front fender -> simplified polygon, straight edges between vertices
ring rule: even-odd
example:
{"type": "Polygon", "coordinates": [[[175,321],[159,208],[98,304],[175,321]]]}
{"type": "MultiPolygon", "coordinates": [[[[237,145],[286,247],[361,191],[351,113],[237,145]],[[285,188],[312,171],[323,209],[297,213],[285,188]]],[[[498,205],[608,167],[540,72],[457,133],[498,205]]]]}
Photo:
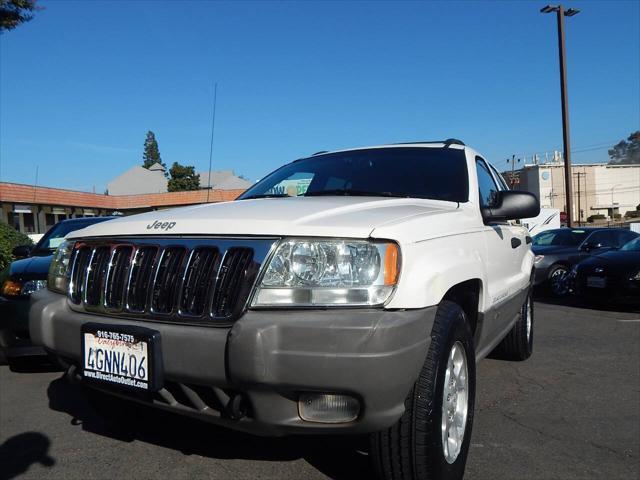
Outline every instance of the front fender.
{"type": "MultiPolygon", "coordinates": [[[[438,304],[451,287],[467,280],[480,279],[482,285],[486,285],[486,274],[483,267],[484,249],[484,244],[481,232],[472,232],[465,234],[461,234],[433,239],[401,246],[402,250],[402,267],[400,280],[394,296],[386,308],[422,308],[438,304]]],[[[479,305],[485,305],[482,297],[479,305]]]]}

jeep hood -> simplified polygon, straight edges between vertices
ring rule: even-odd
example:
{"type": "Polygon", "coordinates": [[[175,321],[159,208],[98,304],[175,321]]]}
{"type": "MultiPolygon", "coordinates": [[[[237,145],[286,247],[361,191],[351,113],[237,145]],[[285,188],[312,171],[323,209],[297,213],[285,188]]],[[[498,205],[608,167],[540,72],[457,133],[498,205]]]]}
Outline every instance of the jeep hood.
{"type": "Polygon", "coordinates": [[[457,209],[458,203],[432,200],[367,197],[346,197],[299,197],[258,199],[199,205],[146,213],[122,218],[90,226],[82,230],[75,231],[68,235],[69,239],[88,237],[111,236],[121,236],[212,235],[309,236],[368,238],[376,228],[408,218],[440,215],[457,209]]]}

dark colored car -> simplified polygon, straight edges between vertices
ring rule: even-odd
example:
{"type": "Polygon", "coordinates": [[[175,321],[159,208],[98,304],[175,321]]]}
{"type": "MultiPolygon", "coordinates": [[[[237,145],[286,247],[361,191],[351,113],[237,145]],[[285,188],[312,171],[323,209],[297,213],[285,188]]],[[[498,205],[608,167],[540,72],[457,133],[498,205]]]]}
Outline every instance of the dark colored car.
{"type": "Polygon", "coordinates": [[[609,251],[586,260],[575,266],[570,275],[576,294],[588,302],[606,301],[616,303],[629,303],[635,306],[640,306],[640,236],[617,250],[609,251]]]}
{"type": "Polygon", "coordinates": [[[4,271],[0,272],[0,347],[6,359],[45,354],[44,350],[31,344],[29,337],[28,313],[29,309],[29,298],[31,293],[46,287],[47,275],[52,258],[56,248],[63,241],[65,236],[72,231],[79,230],[93,224],[110,220],[116,217],[87,217],[83,218],[64,220],[51,227],[35,246],[17,246],[12,253],[16,257],[25,257],[12,262],[4,271]]]}
{"type": "Polygon", "coordinates": [[[547,285],[553,295],[560,296],[565,295],[570,291],[565,278],[573,266],[590,257],[621,248],[625,244],[639,236],[637,233],[622,228],[563,228],[544,231],[533,237],[532,249],[535,256],[534,262],[536,267],[534,285],[547,285]]]}

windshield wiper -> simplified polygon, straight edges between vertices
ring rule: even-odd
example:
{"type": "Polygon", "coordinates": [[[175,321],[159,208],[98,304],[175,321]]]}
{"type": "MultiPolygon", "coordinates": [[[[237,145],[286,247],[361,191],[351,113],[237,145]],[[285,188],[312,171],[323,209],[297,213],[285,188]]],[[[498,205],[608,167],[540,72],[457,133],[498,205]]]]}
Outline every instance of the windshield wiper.
{"type": "Polygon", "coordinates": [[[245,197],[241,198],[240,200],[252,199],[271,198],[283,198],[290,197],[290,195],[286,194],[255,194],[257,195],[252,195],[245,197]]]}
{"type": "Polygon", "coordinates": [[[322,190],[310,192],[306,192],[304,196],[365,196],[384,197],[405,198],[409,198],[409,196],[405,194],[399,194],[391,192],[381,192],[361,190],[349,189],[332,189],[328,190],[322,190]]]}

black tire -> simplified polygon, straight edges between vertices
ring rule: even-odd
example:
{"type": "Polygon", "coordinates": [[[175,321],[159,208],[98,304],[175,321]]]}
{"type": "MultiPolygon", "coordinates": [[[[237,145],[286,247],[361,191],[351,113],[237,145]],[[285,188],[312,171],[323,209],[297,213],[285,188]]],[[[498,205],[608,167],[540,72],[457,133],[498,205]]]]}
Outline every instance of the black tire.
{"type": "Polygon", "coordinates": [[[405,412],[395,425],[388,429],[371,435],[371,456],[378,478],[388,480],[442,479],[446,480],[461,479],[464,473],[470,441],[473,422],[475,398],[475,353],[471,331],[464,312],[460,306],[450,301],[443,301],[439,306],[431,335],[431,344],[419,377],[405,401],[405,412]],[[459,454],[452,463],[448,463],[444,455],[441,424],[442,420],[443,396],[444,383],[449,355],[456,341],[463,345],[467,362],[468,400],[466,425],[459,454]]]}
{"type": "Polygon", "coordinates": [[[528,294],[526,300],[521,309],[520,314],[516,322],[505,338],[501,342],[494,350],[491,355],[494,358],[511,361],[523,361],[529,358],[533,351],[534,329],[534,306],[531,294],[528,294]],[[530,323],[526,320],[530,318],[530,323]],[[526,317],[529,313],[530,317],[526,317]]]}
{"type": "Polygon", "coordinates": [[[569,266],[558,264],[552,266],[549,270],[547,281],[548,290],[554,297],[566,297],[569,293],[568,285],[566,283],[566,278],[569,272],[569,266]]]}

